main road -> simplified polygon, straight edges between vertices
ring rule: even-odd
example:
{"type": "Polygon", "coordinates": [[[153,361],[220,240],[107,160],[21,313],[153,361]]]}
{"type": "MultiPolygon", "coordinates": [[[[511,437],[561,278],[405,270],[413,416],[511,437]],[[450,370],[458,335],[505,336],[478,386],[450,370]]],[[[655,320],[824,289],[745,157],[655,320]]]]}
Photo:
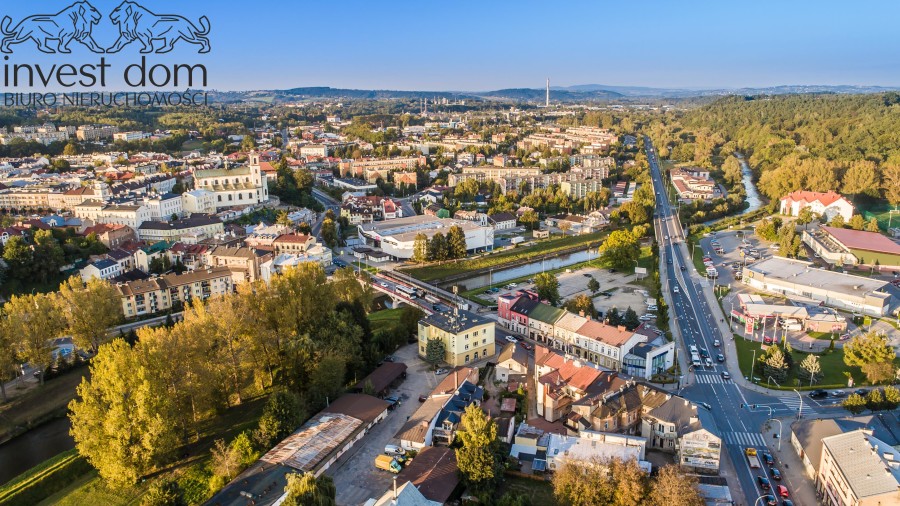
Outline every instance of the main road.
{"type": "Polygon", "coordinates": [[[791,392],[794,397],[771,397],[746,388],[732,379],[740,376],[731,335],[723,331],[724,315],[706,286],[706,280],[696,273],[685,244],[685,235],[668,199],[657,156],[649,137],[645,137],[645,146],[656,196],[656,232],[667,280],[664,290],[677,327],[675,332],[679,353],[688,359],[682,363],[690,364],[690,347],[695,346],[712,360],[694,368],[686,377],[688,385],[681,392],[686,398],[706,406],[714,415],[723,444],[722,460],[730,456],[745,497],[740,503],[751,505],[765,492],[759,488],[757,476],[771,477],[766,465],[759,469],[751,469],[744,453],[748,447],[756,448],[760,453],[768,451],[761,431],[770,414],[770,407],[775,417],[797,414],[797,395],[791,392]],[[716,359],[721,352],[727,358],[724,363],[716,359]],[[724,371],[731,373],[731,379],[725,379],[724,371]],[[755,410],[749,405],[757,405],[755,410]]]}

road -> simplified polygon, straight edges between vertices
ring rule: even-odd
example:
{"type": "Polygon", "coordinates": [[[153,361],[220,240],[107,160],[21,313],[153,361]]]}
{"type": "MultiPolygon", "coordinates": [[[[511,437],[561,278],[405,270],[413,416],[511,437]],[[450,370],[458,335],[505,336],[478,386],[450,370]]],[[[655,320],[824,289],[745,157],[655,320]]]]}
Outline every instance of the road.
{"type": "MultiPolygon", "coordinates": [[[[700,365],[686,377],[688,385],[683,387],[682,395],[695,402],[707,404],[715,415],[724,448],[722,460],[730,457],[744,496],[743,504],[752,504],[766,492],[759,488],[757,476],[765,476],[771,480],[770,471],[764,464],[761,469],[751,469],[744,455],[745,448],[754,447],[761,453],[768,452],[761,431],[771,411],[776,418],[796,414],[799,398],[792,392],[793,397],[772,397],[746,388],[732,379],[723,379],[723,371],[728,371],[733,379],[740,376],[731,335],[723,331],[723,313],[709,293],[704,292],[706,280],[696,275],[684,243],[684,233],[666,195],[658,160],[649,137],[644,137],[654,187],[657,193],[656,233],[664,263],[667,282],[664,288],[676,325],[676,338],[679,342],[678,354],[690,359],[689,347],[693,345],[708,352],[712,360],[710,366],[700,365]],[[720,352],[727,357],[725,364],[715,360],[720,352]],[[741,406],[757,405],[756,410],[741,406]]],[[[789,428],[782,432],[782,437],[789,436],[789,428]]],[[[789,426],[790,417],[781,422],[789,426]]],[[[785,450],[792,451],[788,442],[785,450]]],[[[809,412],[804,404],[804,415],[809,412]]],[[[794,473],[793,469],[781,471],[794,473]]]]}
{"type": "Polygon", "coordinates": [[[311,233],[316,238],[321,239],[320,235],[322,224],[325,218],[327,210],[332,210],[336,216],[340,216],[340,203],[327,194],[316,188],[312,188],[312,194],[315,199],[325,207],[324,211],[318,214],[318,218],[315,223],[312,224],[311,233]]]}

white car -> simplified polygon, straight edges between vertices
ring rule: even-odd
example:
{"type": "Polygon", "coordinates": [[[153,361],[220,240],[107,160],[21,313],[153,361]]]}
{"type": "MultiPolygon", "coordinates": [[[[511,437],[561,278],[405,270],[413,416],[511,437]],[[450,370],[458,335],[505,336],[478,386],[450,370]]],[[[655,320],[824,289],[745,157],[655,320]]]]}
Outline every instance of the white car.
{"type": "Polygon", "coordinates": [[[379,284],[381,287],[388,288],[389,286],[388,284],[384,282],[380,282],[379,284]]]}
{"type": "Polygon", "coordinates": [[[680,291],[678,286],[676,286],[673,288],[673,292],[675,293],[679,293],[680,291]]]}
{"type": "Polygon", "coordinates": [[[715,339],[713,343],[713,344],[715,347],[719,347],[720,345],[720,341],[717,339],[715,339]]]}
{"type": "Polygon", "coordinates": [[[506,340],[511,343],[515,343],[518,341],[512,336],[507,335],[506,337],[505,335],[505,340],[506,340]]]}

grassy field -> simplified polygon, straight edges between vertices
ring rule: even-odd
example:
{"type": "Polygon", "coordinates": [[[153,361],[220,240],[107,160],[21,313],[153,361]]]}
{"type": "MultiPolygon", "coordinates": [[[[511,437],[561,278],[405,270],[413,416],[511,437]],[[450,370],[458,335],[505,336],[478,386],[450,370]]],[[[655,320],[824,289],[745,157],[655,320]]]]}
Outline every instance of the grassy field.
{"type": "MultiPolygon", "coordinates": [[[[50,483],[58,491],[38,504],[44,505],[69,505],[74,506],[99,504],[114,506],[137,505],[152,482],[159,479],[176,479],[185,493],[188,504],[199,504],[205,502],[211,495],[208,484],[211,473],[209,467],[211,446],[220,438],[229,441],[241,432],[255,428],[261,415],[266,397],[259,397],[245,401],[242,405],[233,407],[221,415],[209,421],[201,428],[198,440],[182,448],[177,452],[184,457],[158,472],[151,478],[130,488],[112,490],[107,487],[92,468],[78,476],[65,476],[65,483],[50,483]]],[[[24,473],[22,477],[35,473],[44,463],[24,473]]]]}
{"type": "MultiPolygon", "coordinates": [[[[77,386],[88,373],[88,367],[81,367],[45,382],[43,386],[29,384],[30,390],[0,407],[0,440],[4,439],[10,435],[16,427],[27,427],[47,420],[54,417],[65,415],[68,403],[75,397],[75,391],[77,386]]],[[[16,390],[10,389],[7,393],[12,396],[16,396],[16,390]]]]}
{"type": "MultiPolygon", "coordinates": [[[[811,387],[807,384],[798,386],[796,374],[799,364],[809,354],[801,351],[794,350],[792,354],[795,366],[789,374],[786,381],[782,383],[782,389],[798,388],[802,389],[819,388],[839,388],[847,386],[847,377],[845,373],[849,372],[854,380],[854,385],[861,385],[866,384],[865,377],[858,368],[845,366],[843,359],[843,350],[837,349],[821,354],[817,354],[824,376],[821,381],[811,387]]],[[[735,340],[741,372],[746,378],[749,374],[754,349],[757,358],[765,353],[760,342],[749,341],[735,334],[735,340]]],[[[766,378],[760,378],[760,385],[766,385],[766,378]]],[[[767,385],[774,389],[776,385],[767,385]]]]}
{"type": "Polygon", "coordinates": [[[380,330],[386,329],[395,324],[399,323],[400,317],[403,311],[402,307],[399,309],[387,309],[375,312],[368,315],[372,332],[376,332],[380,330]]]}
{"type": "Polygon", "coordinates": [[[551,253],[572,247],[583,246],[596,241],[600,241],[607,235],[606,231],[596,233],[543,240],[532,246],[515,248],[511,250],[488,254],[481,257],[438,265],[431,265],[404,269],[405,273],[424,281],[431,281],[470,271],[485,269],[513,261],[527,259],[541,255],[551,253]]]}
{"type": "Polygon", "coordinates": [[[501,486],[496,495],[498,497],[507,492],[512,492],[524,496],[528,499],[530,504],[551,506],[558,504],[553,494],[553,487],[550,482],[541,480],[534,480],[513,475],[506,475],[501,486]]]}
{"type": "Polygon", "coordinates": [[[182,150],[187,151],[199,150],[202,149],[203,142],[195,139],[185,141],[182,145],[182,150]]]}

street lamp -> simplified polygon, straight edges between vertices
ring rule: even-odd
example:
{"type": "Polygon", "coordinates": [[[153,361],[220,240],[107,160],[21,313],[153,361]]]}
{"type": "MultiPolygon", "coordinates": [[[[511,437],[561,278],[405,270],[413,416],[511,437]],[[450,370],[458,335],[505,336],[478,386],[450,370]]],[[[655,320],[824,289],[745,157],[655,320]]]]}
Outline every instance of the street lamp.
{"type": "Polygon", "coordinates": [[[769,420],[778,422],[779,426],[778,439],[778,445],[777,449],[780,453],[781,449],[782,431],[783,428],[782,423],[780,419],[773,418],[769,418],[768,423],[769,420]]]}
{"type": "Polygon", "coordinates": [[[755,501],[754,502],[754,506],[756,506],[760,501],[761,500],[767,499],[769,496],[769,494],[764,494],[766,495],[762,495],[755,501]]]}
{"type": "MultiPolygon", "coordinates": [[[[793,389],[795,393],[797,393],[798,396],[800,400],[800,407],[798,413],[797,419],[800,420],[802,416],[803,398],[799,391],[797,389],[793,389]]],[[[811,376],[810,387],[812,384],[812,374],[811,376]]]]}
{"type": "Polygon", "coordinates": [[[691,252],[691,258],[693,262],[694,251],[695,249],[700,248],[702,254],[702,247],[698,244],[694,244],[692,249],[691,252]]]}

